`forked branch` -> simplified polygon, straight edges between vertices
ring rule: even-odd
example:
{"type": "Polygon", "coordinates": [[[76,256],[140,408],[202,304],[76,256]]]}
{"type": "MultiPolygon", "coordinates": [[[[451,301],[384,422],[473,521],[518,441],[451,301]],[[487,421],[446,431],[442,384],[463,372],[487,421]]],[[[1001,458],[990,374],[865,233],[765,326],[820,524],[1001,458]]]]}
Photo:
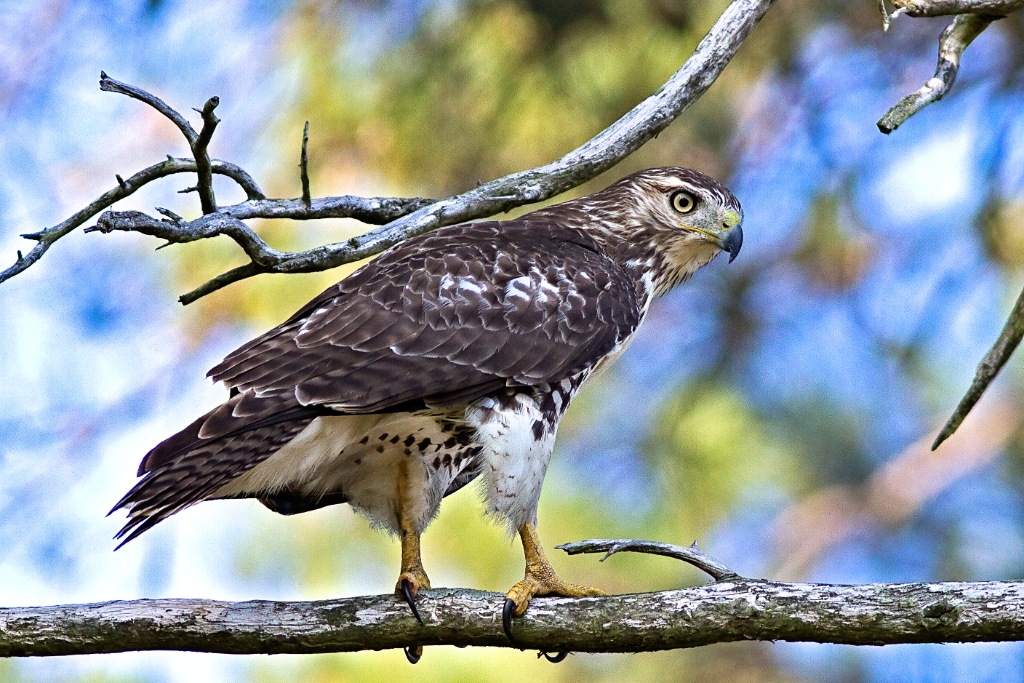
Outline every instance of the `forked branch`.
{"type": "MultiPolygon", "coordinates": [[[[892,0],[896,10],[890,14],[884,0],[878,0],[884,26],[887,30],[892,20],[901,15],[920,17],[956,15],[943,31],[939,40],[939,54],[934,76],[915,92],[900,99],[876,124],[883,133],[889,134],[927,105],[939,100],[949,92],[955,81],[964,51],[992,22],[1024,8],[1024,0],[892,0]]],[[[996,343],[980,363],[970,387],[932,444],[933,451],[955,432],[1015,350],[1024,335],[1024,292],[1022,292],[996,343]]]]}
{"type": "Polygon", "coordinates": [[[953,20],[944,29],[939,39],[939,51],[935,74],[920,89],[900,99],[876,124],[881,132],[889,134],[924,107],[943,98],[951,89],[958,73],[962,56],[967,47],[994,21],[1024,8],[1024,0],[890,0],[896,9],[890,14],[886,5],[886,0],[878,0],[878,6],[883,18],[883,27],[886,31],[896,18],[903,15],[914,17],[931,17],[955,15],[953,20]]]}
{"type": "Polygon", "coordinates": [[[912,17],[929,17],[971,14],[976,14],[994,16],[1003,16],[1024,8],[1024,0],[891,0],[897,11],[912,17]]]}
{"type": "MultiPolygon", "coordinates": [[[[364,199],[352,197],[309,198],[306,162],[302,161],[303,195],[298,199],[251,198],[246,202],[230,207],[217,207],[205,163],[216,173],[218,162],[209,160],[206,149],[217,121],[213,111],[218,101],[212,97],[202,111],[204,126],[199,133],[178,113],[160,99],[140,89],[101,75],[101,89],[127,95],[150,105],[173,122],[189,142],[204,216],[196,221],[165,221],[133,212],[127,215],[109,214],[100,219],[95,231],[127,230],[153,234],[174,243],[225,235],[235,240],[250,258],[250,263],[226,272],[180,298],[183,303],[191,302],[230,283],[264,272],[292,273],[325,270],[371,256],[404,239],[444,226],[500,213],[522,205],[539,202],[586,182],[626,158],[663,130],[710,87],[775,0],[733,0],[699,45],[692,56],[660,89],[591,140],[552,163],[485,183],[463,194],[433,202],[420,199],[364,199]],[[343,216],[386,225],[353,239],[301,252],[283,252],[272,249],[240,221],[249,218],[279,218],[308,219],[343,216]]],[[[58,226],[36,233],[37,246],[0,275],[0,282],[22,272],[40,258],[55,241],[129,193],[122,184],[58,226]]]]}
{"type": "Polygon", "coordinates": [[[953,19],[940,35],[938,60],[934,76],[918,90],[900,99],[876,124],[880,131],[887,134],[895,130],[913,115],[929,104],[942,99],[952,87],[960,67],[961,56],[970,43],[998,17],[978,14],[961,14],[953,19]]]}

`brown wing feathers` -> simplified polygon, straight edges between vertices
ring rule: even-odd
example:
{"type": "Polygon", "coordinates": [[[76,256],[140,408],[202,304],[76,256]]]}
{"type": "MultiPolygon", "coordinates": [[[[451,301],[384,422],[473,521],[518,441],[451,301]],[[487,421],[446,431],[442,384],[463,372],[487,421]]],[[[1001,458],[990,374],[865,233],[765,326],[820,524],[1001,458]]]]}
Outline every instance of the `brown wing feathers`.
{"type": "Polygon", "coordinates": [[[632,282],[583,232],[553,224],[520,221],[469,224],[450,227],[402,243],[317,297],[280,326],[239,348],[208,373],[238,394],[150,451],[139,468],[142,479],[114,508],[128,507],[131,519],[118,535],[128,541],[169,515],[208,496],[266,458],[297,435],[317,414],[385,412],[419,404],[465,404],[502,388],[560,381],[592,366],[635,329],[640,317],[632,282]]]}

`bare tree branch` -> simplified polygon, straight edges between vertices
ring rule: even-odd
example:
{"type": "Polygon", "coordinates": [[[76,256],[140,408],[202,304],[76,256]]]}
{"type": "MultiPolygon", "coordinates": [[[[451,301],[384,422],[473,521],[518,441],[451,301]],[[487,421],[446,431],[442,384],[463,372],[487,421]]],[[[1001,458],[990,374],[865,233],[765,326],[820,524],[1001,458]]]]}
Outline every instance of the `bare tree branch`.
{"type": "Polygon", "coordinates": [[[203,214],[209,214],[216,210],[216,203],[212,183],[212,166],[208,151],[208,146],[219,120],[214,111],[219,104],[219,97],[210,97],[200,112],[203,122],[202,128],[198,134],[188,121],[179,113],[159,98],[139,88],[111,79],[106,73],[101,71],[100,82],[100,90],[123,94],[148,104],[170,120],[179,128],[189,145],[195,160],[198,179],[195,187],[185,191],[195,190],[199,193],[203,214]]]}
{"type": "Polygon", "coordinates": [[[896,7],[898,12],[914,17],[928,17],[969,14],[976,14],[994,16],[1004,16],[1024,8],[1024,0],[892,0],[892,4],[896,7]]]}
{"type": "Polygon", "coordinates": [[[1024,292],[1022,290],[996,342],[978,365],[975,376],[968,390],[932,444],[932,450],[936,449],[959,428],[966,417],[1016,349],[1024,335],[1024,292]]]}
{"type": "MultiPolygon", "coordinates": [[[[417,198],[368,198],[352,196],[329,197],[314,200],[309,208],[298,199],[267,199],[251,176],[235,164],[218,160],[211,160],[211,172],[231,177],[246,193],[248,201],[218,209],[224,216],[236,218],[281,218],[304,219],[352,217],[367,223],[385,223],[431,203],[432,200],[417,198]]],[[[197,171],[195,160],[169,157],[165,161],[146,168],[125,180],[121,179],[118,186],[106,192],[85,207],[57,225],[34,233],[26,233],[21,236],[38,242],[26,256],[20,254],[15,264],[0,272],[0,283],[22,272],[41,258],[54,242],[65,236],[114,203],[129,196],[147,183],[173,174],[197,171]]]]}
{"type": "Polygon", "coordinates": [[[1024,582],[971,582],[841,585],[772,582],[742,578],[692,545],[688,548],[649,541],[595,539],[559,546],[569,554],[632,551],[665,555],[689,562],[719,578],[715,584],[681,590],[580,599],[534,598],[525,616],[515,621],[515,642],[508,640],[500,624],[504,595],[464,589],[421,590],[416,601],[425,621],[420,624],[403,601],[392,594],[310,602],[179,600],[141,600],[75,605],[0,608],[0,657],[68,655],[143,650],[181,650],[236,654],[317,653],[403,648],[420,653],[423,646],[442,645],[535,648],[543,652],[643,652],[745,640],[778,640],[849,644],[969,642],[1024,640],[1024,582]]]}
{"type": "MultiPolygon", "coordinates": [[[[903,98],[876,123],[881,132],[889,134],[925,106],[942,98],[952,87],[958,72],[963,52],[992,22],[1024,8],[1024,0],[891,0],[898,10],[889,15],[884,0],[879,0],[879,7],[883,16],[883,24],[886,29],[894,18],[902,14],[915,17],[928,17],[956,14],[955,18],[946,27],[939,38],[939,53],[935,75],[917,91],[903,98]]],[[[1024,292],[1022,292],[996,343],[981,361],[970,387],[932,444],[933,451],[956,431],[1024,337],[1024,292]]]]}
{"type": "Polygon", "coordinates": [[[952,87],[959,69],[961,56],[970,43],[994,20],[1000,17],[973,14],[961,14],[953,19],[940,35],[938,60],[934,76],[917,91],[902,98],[876,124],[882,133],[889,134],[901,125],[910,117],[929,104],[942,99],[952,87]]]}
{"type": "MultiPolygon", "coordinates": [[[[168,155],[166,160],[146,168],[125,180],[117,176],[119,186],[106,192],[87,206],[56,226],[38,232],[22,234],[24,238],[36,241],[35,247],[25,256],[20,256],[17,262],[6,270],[0,271],[0,283],[23,271],[40,259],[53,243],[87,221],[98,213],[116,202],[129,196],[143,186],[154,180],[174,174],[197,171],[193,160],[175,158],[168,155]]],[[[231,163],[215,160],[211,163],[213,172],[227,176],[235,180],[246,193],[250,200],[265,200],[264,195],[255,182],[244,170],[231,163]]]]}
{"type": "Polygon", "coordinates": [[[525,617],[516,620],[514,644],[501,631],[502,594],[461,589],[422,590],[417,598],[425,623],[421,627],[403,601],[390,595],[307,602],[180,600],[143,600],[43,607],[0,608],[0,657],[45,656],[151,650],[179,650],[236,654],[325,653],[441,645],[534,648],[543,652],[643,652],[745,640],[790,641],[850,644],[872,644],[1011,641],[1024,639],[1024,582],[979,582],[884,584],[853,586],[737,580],[681,590],[583,599],[534,598],[525,617]]]}
{"type": "Polygon", "coordinates": [[[191,145],[192,152],[196,162],[198,179],[197,188],[200,198],[203,214],[210,214],[216,210],[216,202],[212,182],[212,173],[211,162],[208,151],[208,147],[215,129],[220,120],[214,113],[215,108],[219,105],[219,98],[214,96],[207,101],[200,113],[204,123],[199,135],[191,145]]]}
{"type": "MultiPolygon", "coordinates": [[[[253,232],[227,220],[193,225],[171,221],[157,228],[158,219],[143,220],[134,214],[126,218],[108,217],[99,231],[130,230],[137,224],[143,231],[159,229],[169,242],[189,241],[224,234],[242,239],[241,245],[248,255],[259,254],[260,260],[225,273],[180,298],[186,304],[231,283],[264,272],[309,272],[329,269],[373,255],[404,239],[447,225],[492,215],[523,205],[541,201],[577,186],[614,166],[666,128],[678,115],[706,92],[775,0],[733,0],[684,65],[658,91],[588,142],[553,163],[493,180],[463,194],[432,203],[419,200],[391,200],[402,206],[386,225],[347,242],[330,244],[302,252],[279,252],[269,247],[253,232]],[[181,231],[177,240],[169,237],[174,230],[181,231]],[[403,210],[414,206],[412,213],[403,210]]],[[[311,200],[309,207],[301,200],[261,200],[260,207],[275,215],[259,215],[253,201],[246,202],[247,209],[209,211],[204,199],[204,213],[238,219],[256,217],[320,218],[316,210],[319,200],[311,200]]],[[[182,117],[161,100],[137,88],[111,80],[103,74],[101,88],[135,97],[158,110],[176,124],[196,154],[200,136],[182,117]]],[[[83,211],[89,214],[73,225],[66,220],[64,232],[49,232],[47,246],[122,196],[96,208],[96,201],[83,211]]],[[[0,275],[0,282],[24,270],[42,255],[46,248],[35,250],[0,275]]],[[[205,109],[212,116],[211,100],[204,109],[204,131],[213,129],[205,109]]],[[[363,211],[363,216],[382,217],[385,212],[363,211]]],[[[203,179],[196,185],[202,194],[203,179]]],[[[389,200],[369,200],[386,204],[389,200]]],[[[328,198],[329,204],[340,198],[328,198]]]]}
{"type": "Polygon", "coordinates": [[[742,577],[722,563],[706,554],[698,548],[696,541],[688,547],[652,541],[592,539],[555,546],[570,555],[606,552],[600,561],[604,561],[616,553],[626,551],[659,555],[681,560],[694,566],[708,574],[717,581],[728,580],[738,580],[742,577]]]}
{"type": "Polygon", "coordinates": [[[195,144],[199,136],[189,122],[179,113],[159,98],[139,88],[111,79],[105,72],[101,70],[99,86],[102,91],[119,93],[148,104],[175,124],[185,137],[190,147],[195,144]]]}

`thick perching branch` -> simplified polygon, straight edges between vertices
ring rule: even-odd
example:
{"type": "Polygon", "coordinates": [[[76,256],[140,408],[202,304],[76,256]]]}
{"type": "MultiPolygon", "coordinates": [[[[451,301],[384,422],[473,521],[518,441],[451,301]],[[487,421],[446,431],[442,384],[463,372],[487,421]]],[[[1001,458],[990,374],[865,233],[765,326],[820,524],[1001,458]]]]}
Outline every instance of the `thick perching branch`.
{"type": "MultiPolygon", "coordinates": [[[[775,0],[734,0],[700,43],[691,58],[658,91],[588,142],[553,163],[493,180],[463,194],[430,203],[419,199],[361,200],[354,198],[307,199],[306,184],[301,200],[263,199],[229,207],[217,208],[206,167],[206,147],[217,121],[212,111],[218,103],[213,97],[202,110],[204,126],[198,134],[185,119],[160,99],[139,89],[101,75],[101,88],[133,97],[151,106],[172,121],[185,136],[195,157],[194,165],[204,215],[199,224],[113,214],[101,219],[98,231],[139,229],[146,234],[159,234],[170,242],[183,242],[226,234],[237,240],[252,260],[246,265],[223,274],[180,298],[186,304],[230,283],[264,272],[307,272],[325,270],[375,254],[404,239],[440,227],[500,213],[522,205],[539,202],[586,182],[624,159],[663,130],[709,88],[775,0]],[[317,212],[318,202],[334,205],[339,203],[378,202],[382,210],[367,209],[346,215],[370,222],[387,224],[360,237],[302,252],[280,252],[269,247],[251,229],[237,223],[242,219],[285,217],[303,219],[329,217],[317,212]]],[[[107,193],[63,223],[42,232],[35,249],[0,274],[0,282],[18,274],[37,261],[52,243],[129,193],[120,184],[116,190],[107,193]]],[[[209,161],[214,173],[218,162],[209,161]]]]}
{"type": "MultiPolygon", "coordinates": [[[[714,585],[674,591],[578,600],[535,598],[526,616],[516,622],[514,644],[507,639],[500,626],[503,595],[446,588],[421,592],[418,599],[426,624],[418,624],[405,605],[390,595],[315,602],[148,600],[26,608],[0,608],[0,656],[36,656],[167,649],[245,654],[334,652],[444,644],[535,648],[542,651],[637,652],[742,640],[782,640],[858,644],[1024,640],[1024,582],[992,582],[843,586],[768,582],[743,578],[698,550],[647,541],[593,540],[560,546],[569,553],[634,551],[666,555],[692,563],[717,579],[714,585]]],[[[308,123],[304,131],[300,161],[301,198],[268,200],[244,169],[209,157],[208,147],[217,123],[215,97],[200,110],[204,124],[198,134],[185,118],[154,95],[101,74],[101,88],[143,101],[173,122],[187,139],[194,159],[168,159],[132,175],[57,226],[23,236],[36,241],[35,247],[0,275],[0,283],[30,267],[56,241],[149,182],[178,173],[194,173],[203,216],[191,222],[160,208],[164,220],[136,211],[104,213],[88,232],[132,231],[154,236],[172,245],[226,234],[240,246],[251,262],[215,278],[181,299],[185,304],[233,282],[264,272],[306,272],[326,269],[373,255],[401,240],[441,226],[490,215],[543,200],[585,182],[618,163],[664,129],[715,80],[774,0],[735,0],[683,66],[661,89],[595,138],[551,164],[498,179],[466,193],[440,201],[417,198],[310,197],[308,173],[308,123]],[[348,241],[299,252],[281,252],[270,247],[242,221],[251,218],[313,219],[348,216],[383,227],[348,241]],[[218,208],[211,182],[215,172],[233,179],[246,193],[247,201],[218,208]]],[[[878,125],[888,133],[928,103],[940,99],[952,86],[963,50],[996,17],[1024,8],[1024,0],[895,0],[897,12],[884,17],[958,15],[943,33],[936,76],[920,91],[903,99],[878,125]]],[[[954,431],[1024,335],[1024,292],[998,342],[982,362],[973,385],[935,445],[954,431]]]]}
{"type": "Polygon", "coordinates": [[[45,656],[151,650],[179,650],[235,654],[326,653],[442,645],[530,648],[545,652],[643,652],[746,640],[871,644],[1008,641],[1024,639],[1024,582],[982,582],[882,584],[855,586],[770,582],[740,578],[722,564],[693,549],[646,541],[592,540],[562,546],[569,552],[640,551],[676,556],[722,575],[716,584],[679,590],[581,599],[534,598],[525,616],[515,621],[515,643],[507,638],[500,623],[504,595],[464,589],[421,590],[416,600],[424,622],[419,624],[404,602],[392,594],[310,602],[179,600],[144,600],[44,607],[0,608],[0,657],[45,656]]]}

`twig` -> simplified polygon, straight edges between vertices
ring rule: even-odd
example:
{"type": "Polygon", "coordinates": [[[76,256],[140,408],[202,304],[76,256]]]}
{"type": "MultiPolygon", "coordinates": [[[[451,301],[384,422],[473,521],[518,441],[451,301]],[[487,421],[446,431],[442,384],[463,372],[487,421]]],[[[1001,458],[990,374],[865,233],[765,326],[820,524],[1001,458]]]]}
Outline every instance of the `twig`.
{"type": "Polygon", "coordinates": [[[179,600],[147,600],[0,609],[0,656],[45,656],[143,650],[174,650],[250,654],[343,652],[440,645],[531,648],[547,652],[642,652],[746,640],[863,644],[1019,641],[1024,639],[1024,582],[980,582],[888,584],[849,586],[738,580],[679,590],[584,599],[534,598],[526,614],[516,622],[516,643],[505,638],[500,617],[504,595],[463,589],[422,590],[416,598],[426,624],[419,625],[406,605],[392,594],[311,602],[179,600]]]}
{"type": "MultiPolygon", "coordinates": [[[[0,272],[0,283],[24,271],[41,258],[54,242],[68,234],[97,214],[116,202],[129,196],[143,186],[157,179],[179,173],[196,171],[195,161],[188,159],[181,159],[168,156],[166,160],[148,167],[126,179],[122,179],[118,186],[106,192],[85,207],[57,225],[34,233],[26,233],[21,236],[37,242],[28,254],[18,259],[15,264],[0,272]]],[[[251,199],[245,203],[267,201],[255,181],[244,171],[237,166],[223,161],[215,160],[211,163],[213,172],[230,177],[240,185],[251,199]]]]}
{"type": "Polygon", "coordinates": [[[186,222],[179,216],[165,209],[157,209],[171,220],[159,220],[139,211],[113,212],[109,211],[101,215],[96,225],[85,229],[86,233],[95,232],[108,233],[116,230],[137,232],[163,239],[170,243],[185,243],[219,235],[227,235],[240,245],[254,263],[267,267],[272,266],[280,260],[282,253],[270,247],[256,236],[250,228],[239,220],[218,213],[208,214],[192,222],[186,222]]]}
{"type": "Polygon", "coordinates": [[[188,305],[209,294],[235,282],[261,274],[275,272],[274,269],[262,266],[254,262],[234,268],[219,275],[204,283],[195,289],[179,296],[178,301],[183,305],[188,305]]]}
{"type": "Polygon", "coordinates": [[[309,207],[300,199],[266,199],[252,200],[233,205],[220,207],[217,213],[238,219],[261,218],[286,218],[298,220],[305,220],[325,218],[354,218],[367,224],[384,224],[433,203],[435,200],[426,198],[362,197],[351,195],[333,197],[313,198],[309,207]]]}
{"type": "Polygon", "coordinates": [[[110,78],[105,72],[101,71],[99,84],[102,91],[119,93],[148,104],[174,123],[185,137],[191,147],[199,136],[189,122],[179,113],[159,98],[141,89],[110,78]]]}
{"type": "Polygon", "coordinates": [[[310,184],[308,173],[308,157],[307,152],[309,133],[309,121],[306,121],[304,127],[301,150],[300,167],[300,175],[302,190],[302,198],[303,202],[307,207],[311,206],[310,184]]]}
{"type": "Polygon", "coordinates": [[[605,552],[602,562],[615,553],[626,551],[653,554],[675,558],[691,564],[709,575],[717,581],[730,580],[741,580],[740,576],[721,562],[701,551],[695,542],[688,547],[659,542],[639,540],[625,540],[591,539],[555,546],[570,555],[605,552]]]}
{"type": "Polygon", "coordinates": [[[1024,292],[1022,290],[996,342],[978,365],[975,376],[968,390],[932,444],[932,450],[936,449],[959,428],[966,417],[1016,349],[1024,335],[1024,292]]]}
{"type": "MultiPolygon", "coordinates": [[[[434,200],[419,198],[408,198],[343,196],[314,199],[309,208],[299,199],[268,199],[250,177],[236,165],[212,159],[213,172],[232,178],[247,192],[251,199],[235,205],[220,207],[217,214],[227,218],[245,219],[252,218],[289,218],[299,220],[327,218],[353,218],[368,223],[385,223],[429,204],[434,200]]],[[[34,233],[22,234],[26,238],[39,242],[28,254],[0,274],[0,283],[23,271],[39,259],[53,243],[117,201],[130,195],[148,182],[171,174],[197,171],[194,160],[169,157],[165,161],[143,170],[126,180],[125,184],[105,193],[83,209],[56,226],[34,233]]],[[[266,271],[247,269],[248,277],[266,271]]],[[[187,226],[181,229],[185,235],[192,229],[187,226]]],[[[146,225],[148,220],[139,224],[146,225]]]]}
{"type": "Polygon", "coordinates": [[[882,17],[883,25],[883,31],[887,33],[893,21],[901,15],[907,12],[907,8],[899,8],[890,14],[887,9],[886,4],[886,0],[878,0],[878,6],[882,17]]]}
{"type": "Polygon", "coordinates": [[[198,180],[197,185],[203,214],[209,214],[216,211],[216,202],[212,182],[212,173],[211,162],[208,151],[208,147],[215,129],[220,120],[214,113],[215,108],[219,105],[219,98],[214,96],[207,101],[200,112],[204,123],[200,133],[191,144],[191,149],[196,162],[198,180]]]}
{"type": "Polygon", "coordinates": [[[148,104],[174,123],[185,137],[193,154],[195,161],[198,180],[196,185],[200,198],[203,214],[209,214],[216,210],[216,203],[212,185],[212,166],[208,151],[208,146],[219,120],[214,112],[219,103],[219,98],[215,96],[210,98],[199,112],[203,121],[203,128],[197,133],[188,121],[179,113],[159,98],[137,87],[111,79],[106,73],[101,71],[100,82],[101,90],[123,94],[148,104]]]}
{"type": "Polygon", "coordinates": [[[962,14],[955,17],[942,33],[939,40],[939,51],[938,60],[934,76],[917,91],[902,98],[876,124],[882,133],[889,134],[901,125],[910,117],[929,104],[942,99],[954,83],[960,64],[961,56],[969,44],[997,17],[972,14],[962,14]]]}

